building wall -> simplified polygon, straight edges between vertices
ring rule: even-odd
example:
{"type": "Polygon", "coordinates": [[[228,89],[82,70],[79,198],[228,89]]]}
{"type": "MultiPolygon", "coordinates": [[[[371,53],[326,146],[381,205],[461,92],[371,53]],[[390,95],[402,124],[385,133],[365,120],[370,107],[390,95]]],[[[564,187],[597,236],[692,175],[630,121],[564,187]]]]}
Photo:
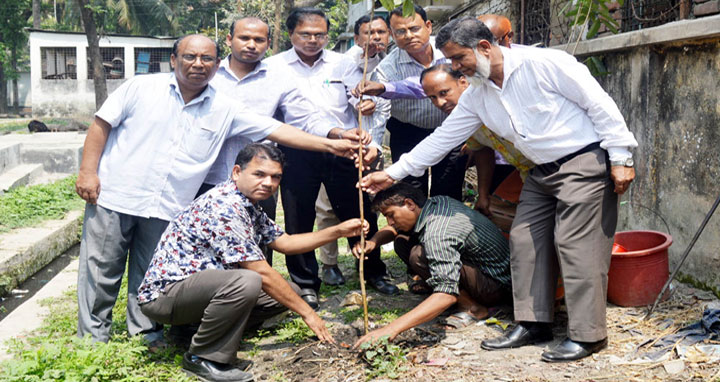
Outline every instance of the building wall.
{"type": "Polygon", "coordinates": [[[511,22],[513,26],[513,30],[516,31],[516,35],[518,35],[520,28],[520,16],[519,1],[499,0],[487,0],[489,1],[484,1],[473,7],[463,14],[463,16],[479,16],[485,14],[495,14],[507,17],[511,22]]]}
{"type": "MultiPolygon", "coordinates": [[[[92,116],[96,110],[93,81],[87,79],[88,62],[87,55],[87,40],[85,34],[43,32],[31,31],[30,36],[31,85],[32,89],[32,117],[69,117],[85,119],[92,116]],[[76,52],[76,67],[77,79],[57,79],[51,80],[42,78],[42,66],[41,49],[51,47],[74,47],[76,52]]],[[[175,40],[145,37],[117,36],[103,36],[100,41],[100,47],[124,47],[125,80],[107,80],[108,93],[113,91],[128,78],[134,76],[135,70],[134,48],[171,48],[175,40]]]]}

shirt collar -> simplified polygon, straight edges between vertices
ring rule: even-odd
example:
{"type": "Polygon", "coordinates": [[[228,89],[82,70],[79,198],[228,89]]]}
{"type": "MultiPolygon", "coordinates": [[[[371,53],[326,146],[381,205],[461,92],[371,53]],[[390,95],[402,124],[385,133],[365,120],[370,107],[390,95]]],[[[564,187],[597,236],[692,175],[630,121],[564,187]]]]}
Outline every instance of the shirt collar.
{"type": "MultiPolygon", "coordinates": [[[[214,97],[216,91],[214,87],[209,83],[208,84],[202,93],[201,93],[184,106],[188,106],[197,103],[201,103],[208,99],[214,97]]],[[[179,98],[182,102],[183,98],[181,92],[180,92],[176,77],[174,72],[171,72],[169,79],[169,86],[171,89],[179,98]]]]}
{"type": "MultiPolygon", "coordinates": [[[[297,53],[295,48],[293,47],[288,50],[287,62],[290,63],[298,62],[302,64],[307,66],[302,60],[297,53]]],[[[323,49],[321,53],[319,58],[317,59],[313,65],[314,67],[319,61],[323,61],[323,62],[327,61],[327,56],[326,49],[323,49]]]]}
{"type": "Polygon", "coordinates": [[[521,66],[522,62],[518,56],[517,52],[512,49],[507,48],[499,45],[499,47],[503,56],[503,88],[505,87],[505,83],[507,83],[507,79],[511,76],[514,71],[521,66]]]}
{"type": "Polygon", "coordinates": [[[414,232],[418,234],[425,228],[427,216],[429,213],[430,205],[435,205],[436,201],[430,198],[428,198],[425,203],[419,215],[414,228],[414,232]]]}
{"type": "MultiPolygon", "coordinates": [[[[435,39],[432,35],[428,42],[432,50],[433,54],[432,64],[434,64],[440,60],[444,58],[444,56],[441,51],[435,48],[435,39]]],[[[399,49],[399,53],[398,62],[401,63],[414,63],[419,65],[419,63],[403,49],[399,49]]]]}
{"type": "Polygon", "coordinates": [[[264,61],[260,61],[253,71],[247,74],[243,79],[239,79],[231,69],[230,64],[231,57],[229,54],[226,59],[222,60],[218,71],[223,74],[232,78],[238,82],[248,79],[254,76],[267,71],[268,66],[264,61]]]}

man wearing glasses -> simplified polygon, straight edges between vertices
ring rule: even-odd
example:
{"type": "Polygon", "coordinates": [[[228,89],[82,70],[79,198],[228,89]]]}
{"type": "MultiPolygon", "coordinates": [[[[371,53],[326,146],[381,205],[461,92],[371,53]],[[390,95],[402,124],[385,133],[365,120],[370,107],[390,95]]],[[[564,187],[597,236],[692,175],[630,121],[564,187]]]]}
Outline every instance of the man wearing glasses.
{"type": "MultiPolygon", "coordinates": [[[[326,50],[329,21],[324,12],[314,8],[298,8],[291,11],[286,23],[293,48],[265,60],[271,69],[279,67],[295,79],[298,85],[321,110],[332,115],[338,121],[337,125],[349,129],[357,128],[357,120],[353,108],[364,114],[372,113],[375,106],[371,100],[360,102],[349,93],[361,81],[362,73],[354,61],[338,53],[326,50]]],[[[335,215],[342,221],[359,217],[357,192],[355,188],[357,181],[357,171],[352,161],[312,152],[281,146],[287,160],[286,169],[281,185],[281,193],[286,229],[289,234],[312,232],[315,219],[315,204],[320,186],[324,185],[335,215]]],[[[293,281],[302,288],[302,297],[313,308],[319,307],[317,296],[321,283],[318,273],[319,267],[313,251],[302,254],[286,257],[286,264],[293,281]]],[[[395,294],[399,292],[398,288],[385,280],[386,271],[379,249],[369,254],[365,269],[365,278],[369,284],[382,293],[395,294]]],[[[365,143],[369,143],[365,162],[371,162],[379,152],[379,142],[370,142],[370,135],[363,137],[365,143]]],[[[370,236],[377,231],[376,215],[370,211],[369,200],[365,200],[365,218],[370,224],[370,236]]],[[[360,238],[348,238],[351,247],[360,238]]]]}

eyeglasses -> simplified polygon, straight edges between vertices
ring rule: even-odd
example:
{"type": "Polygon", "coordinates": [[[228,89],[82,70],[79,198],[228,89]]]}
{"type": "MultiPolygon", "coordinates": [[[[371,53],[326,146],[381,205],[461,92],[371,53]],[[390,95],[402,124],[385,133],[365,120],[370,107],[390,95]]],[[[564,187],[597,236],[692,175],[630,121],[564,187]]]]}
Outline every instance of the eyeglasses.
{"type": "Polygon", "coordinates": [[[199,55],[183,54],[181,56],[184,62],[189,63],[194,63],[199,58],[201,62],[206,64],[215,62],[216,61],[216,57],[208,55],[199,55]]]}
{"type": "Polygon", "coordinates": [[[422,30],[422,26],[414,26],[407,29],[402,29],[394,30],[393,33],[396,37],[404,37],[408,32],[412,34],[416,34],[422,30]]]}
{"type": "Polygon", "coordinates": [[[313,38],[316,40],[320,41],[326,39],[328,35],[326,34],[328,33],[317,33],[313,34],[309,33],[303,33],[305,32],[301,33],[297,33],[297,34],[301,39],[305,41],[309,41],[313,38]]]}

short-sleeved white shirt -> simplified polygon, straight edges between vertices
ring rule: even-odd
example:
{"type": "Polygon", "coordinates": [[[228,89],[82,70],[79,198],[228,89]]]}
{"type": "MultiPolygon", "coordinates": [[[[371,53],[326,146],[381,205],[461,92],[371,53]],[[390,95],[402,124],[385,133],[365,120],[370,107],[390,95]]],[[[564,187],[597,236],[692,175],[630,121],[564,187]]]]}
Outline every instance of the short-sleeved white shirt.
{"type": "Polygon", "coordinates": [[[109,96],[96,115],[112,126],[99,163],[98,171],[101,187],[98,204],[105,208],[130,215],[171,220],[177,213],[190,204],[226,138],[230,136],[242,135],[253,141],[261,141],[281,125],[279,121],[249,112],[221,97],[216,97],[216,90],[210,85],[198,96],[186,104],[183,100],[174,73],[137,76],[128,80],[109,96]]]}

